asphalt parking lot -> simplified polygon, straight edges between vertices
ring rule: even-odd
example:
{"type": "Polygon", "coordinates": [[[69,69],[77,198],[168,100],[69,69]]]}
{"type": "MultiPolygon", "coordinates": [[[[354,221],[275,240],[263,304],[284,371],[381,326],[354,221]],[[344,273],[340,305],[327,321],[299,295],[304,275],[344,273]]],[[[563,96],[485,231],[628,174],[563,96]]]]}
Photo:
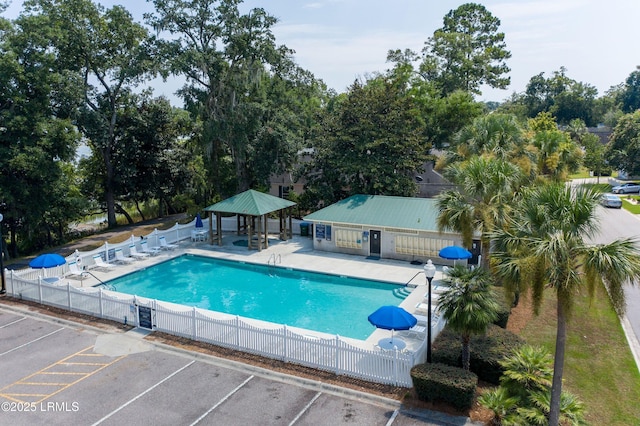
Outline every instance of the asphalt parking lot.
{"type": "Polygon", "coordinates": [[[122,331],[107,331],[0,304],[0,423],[13,426],[42,424],[53,425],[196,425],[334,425],[341,424],[364,425],[469,425],[468,418],[448,416],[430,411],[407,411],[396,401],[277,373],[213,357],[172,348],[145,340],[140,330],[122,331]]]}

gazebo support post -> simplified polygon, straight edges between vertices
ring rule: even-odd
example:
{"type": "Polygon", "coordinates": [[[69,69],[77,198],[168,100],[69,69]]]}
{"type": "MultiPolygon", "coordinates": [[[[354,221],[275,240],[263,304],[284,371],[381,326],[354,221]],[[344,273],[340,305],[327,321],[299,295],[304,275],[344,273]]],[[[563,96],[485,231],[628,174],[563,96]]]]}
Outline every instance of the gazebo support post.
{"type": "Polygon", "coordinates": [[[258,214],[257,219],[257,237],[258,251],[262,251],[262,235],[263,231],[262,222],[262,216],[258,214]]]}
{"type": "Polygon", "coordinates": [[[222,217],[219,211],[216,215],[216,229],[218,244],[220,246],[222,246],[222,217]]]}
{"type": "Polygon", "coordinates": [[[268,249],[269,245],[268,244],[268,216],[266,213],[264,216],[264,234],[265,238],[264,243],[264,248],[267,249],[268,249]]]}

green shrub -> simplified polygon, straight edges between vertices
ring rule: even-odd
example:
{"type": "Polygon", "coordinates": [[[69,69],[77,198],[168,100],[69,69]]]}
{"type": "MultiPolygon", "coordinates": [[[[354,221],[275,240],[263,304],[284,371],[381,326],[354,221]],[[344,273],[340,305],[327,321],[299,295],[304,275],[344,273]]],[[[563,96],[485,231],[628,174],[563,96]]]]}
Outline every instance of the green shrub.
{"type": "MultiPolygon", "coordinates": [[[[470,369],[482,380],[494,384],[498,384],[503,371],[500,361],[524,344],[524,340],[515,334],[495,325],[490,325],[485,335],[472,336],[470,344],[471,357],[470,362],[470,369]]],[[[460,336],[449,328],[445,327],[435,340],[432,347],[432,362],[440,363],[455,367],[462,367],[461,354],[462,347],[460,336]]]]}
{"type": "Polygon", "coordinates": [[[517,335],[511,332],[497,326],[492,326],[487,329],[487,334],[480,336],[473,336],[471,343],[471,369],[483,380],[493,384],[499,384],[500,378],[503,374],[504,368],[500,363],[503,359],[511,354],[525,343],[523,339],[517,335]]]}
{"type": "Polygon", "coordinates": [[[415,391],[419,399],[426,401],[442,401],[450,404],[458,410],[468,410],[473,405],[478,378],[474,373],[458,368],[438,363],[432,363],[430,364],[420,364],[413,367],[411,371],[411,375],[415,391]]]}
{"type": "Polygon", "coordinates": [[[449,327],[445,327],[438,335],[432,345],[432,361],[435,363],[440,363],[455,367],[462,367],[461,355],[462,345],[460,338],[460,334],[453,332],[449,327]]]}

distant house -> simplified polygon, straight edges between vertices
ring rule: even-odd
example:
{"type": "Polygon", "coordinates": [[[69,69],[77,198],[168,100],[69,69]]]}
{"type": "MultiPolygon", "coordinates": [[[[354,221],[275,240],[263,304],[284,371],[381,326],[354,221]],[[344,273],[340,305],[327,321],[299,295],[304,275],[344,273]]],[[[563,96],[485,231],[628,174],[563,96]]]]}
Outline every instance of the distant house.
{"type": "MultiPolygon", "coordinates": [[[[429,258],[440,264],[450,264],[453,262],[438,258],[438,253],[443,247],[462,244],[460,234],[449,232],[438,233],[437,222],[438,211],[435,199],[387,196],[355,195],[306,216],[304,220],[312,224],[311,231],[314,249],[319,250],[364,256],[372,258],[385,258],[424,262],[429,258]]],[[[479,242],[476,242],[477,250],[473,259],[479,254],[479,242]]]]}
{"type": "MultiPolygon", "coordinates": [[[[444,177],[434,170],[432,162],[428,162],[423,165],[424,172],[416,172],[414,178],[418,188],[416,196],[428,198],[436,195],[445,190],[453,188],[454,185],[444,179],[444,177]]],[[[290,172],[284,172],[270,177],[270,185],[269,194],[275,196],[286,199],[291,191],[299,195],[303,193],[307,180],[305,176],[301,176],[294,180],[294,174],[290,172]]],[[[298,152],[298,164],[304,164],[310,161],[313,154],[313,148],[306,148],[298,152]]]]}
{"type": "Polygon", "coordinates": [[[588,132],[597,136],[602,144],[605,145],[609,142],[609,139],[612,133],[612,131],[611,127],[601,125],[602,126],[595,127],[591,127],[587,128],[588,132]]]}

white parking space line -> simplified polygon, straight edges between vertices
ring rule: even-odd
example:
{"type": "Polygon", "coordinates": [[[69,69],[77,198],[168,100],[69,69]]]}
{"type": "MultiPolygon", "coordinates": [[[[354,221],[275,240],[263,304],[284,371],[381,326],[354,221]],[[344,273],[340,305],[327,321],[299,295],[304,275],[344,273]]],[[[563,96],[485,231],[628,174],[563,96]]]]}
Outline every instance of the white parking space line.
{"type": "Polygon", "coordinates": [[[48,334],[40,337],[29,342],[23,344],[19,346],[13,348],[0,354],[0,356],[2,356],[12,352],[29,345],[45,338],[65,329],[64,327],[63,327],[48,334]]]}
{"type": "Polygon", "coordinates": [[[321,392],[317,392],[313,398],[310,401],[298,414],[289,424],[289,426],[293,426],[300,418],[311,406],[320,396],[322,394],[321,392]]]}
{"type": "Polygon", "coordinates": [[[399,413],[399,409],[395,409],[393,413],[388,421],[385,426],[391,426],[395,420],[399,413]]]}
{"type": "Polygon", "coordinates": [[[10,326],[19,322],[26,319],[26,317],[23,317],[10,323],[6,324],[2,326],[0,326],[0,329],[3,328],[10,326]]]}
{"type": "Polygon", "coordinates": [[[226,396],[217,403],[201,416],[193,422],[190,426],[193,426],[197,424],[202,420],[209,414],[239,390],[243,387],[251,380],[255,377],[252,374],[251,376],[226,395],[226,396]]]}
{"type": "Polygon", "coordinates": [[[93,424],[93,426],[97,425],[103,422],[112,416],[140,398],[154,389],[177,374],[184,370],[196,362],[195,359],[189,363],[163,379],[159,382],[147,389],[116,409],[99,420],[93,424]]]}

